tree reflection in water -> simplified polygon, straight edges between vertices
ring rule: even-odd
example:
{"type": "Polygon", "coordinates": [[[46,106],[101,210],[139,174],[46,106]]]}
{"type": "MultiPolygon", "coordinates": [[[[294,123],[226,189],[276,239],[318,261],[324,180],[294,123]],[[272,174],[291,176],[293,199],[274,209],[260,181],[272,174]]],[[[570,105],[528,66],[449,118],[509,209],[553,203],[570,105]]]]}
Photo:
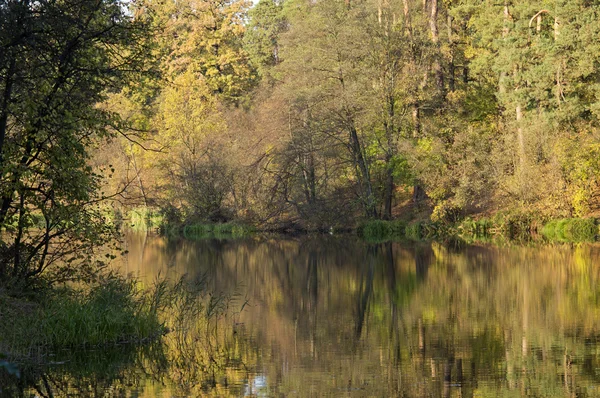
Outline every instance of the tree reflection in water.
{"type": "MultiPolygon", "coordinates": [[[[122,356],[99,359],[84,353],[68,353],[69,362],[35,371],[24,368],[22,379],[10,378],[24,391],[44,390],[44,378],[54,389],[54,396],[63,396],[69,388],[90,396],[112,396],[127,392],[137,396],[205,395],[306,396],[525,396],[596,396],[599,379],[600,349],[600,268],[596,267],[600,247],[594,245],[525,247],[426,243],[398,243],[366,244],[352,237],[317,236],[293,239],[255,238],[242,241],[167,241],[161,238],[130,238],[128,260],[119,266],[127,272],[137,272],[148,284],[159,272],[175,280],[186,273],[191,279],[208,274],[208,290],[233,295],[237,300],[221,305],[220,321],[200,327],[191,321],[179,338],[175,330],[163,342],[138,350],[118,350],[122,356]],[[237,314],[247,297],[249,304],[237,314]]],[[[9,376],[3,375],[2,385],[6,387],[9,376]]]]}

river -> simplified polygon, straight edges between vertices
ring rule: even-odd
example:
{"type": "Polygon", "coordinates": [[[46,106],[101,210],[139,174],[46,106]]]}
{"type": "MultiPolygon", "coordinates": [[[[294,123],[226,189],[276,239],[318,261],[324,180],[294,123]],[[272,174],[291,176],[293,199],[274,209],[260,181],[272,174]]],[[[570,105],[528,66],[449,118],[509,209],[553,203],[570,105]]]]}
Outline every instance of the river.
{"type": "Polygon", "coordinates": [[[162,365],[149,348],[128,354],[135,359],[123,359],[120,350],[68,354],[68,360],[59,362],[44,374],[57,385],[55,396],[66,394],[98,396],[164,397],[212,395],[216,396],[389,397],[600,396],[600,246],[590,244],[539,246],[402,242],[368,244],[352,236],[253,237],[241,240],[168,240],[158,236],[129,235],[125,244],[129,253],[114,264],[120,271],[137,276],[144,285],[150,286],[157,277],[201,279],[213,297],[225,297],[223,314],[210,330],[215,341],[210,346],[196,337],[198,350],[213,350],[201,367],[199,357],[168,353],[175,345],[163,346],[162,365]]]}

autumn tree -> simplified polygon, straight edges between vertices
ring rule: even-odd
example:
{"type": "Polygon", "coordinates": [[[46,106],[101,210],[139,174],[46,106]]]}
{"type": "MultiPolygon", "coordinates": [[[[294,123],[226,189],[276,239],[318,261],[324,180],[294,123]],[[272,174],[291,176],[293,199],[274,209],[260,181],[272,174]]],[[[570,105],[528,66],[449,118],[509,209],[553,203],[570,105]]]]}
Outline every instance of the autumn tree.
{"type": "Polygon", "coordinates": [[[111,231],[97,205],[104,195],[98,190],[103,171],[93,169],[90,164],[90,153],[101,141],[111,137],[111,126],[123,127],[118,117],[97,105],[105,99],[107,92],[119,90],[127,80],[140,71],[147,54],[145,20],[133,18],[121,1],[44,1],[4,1],[0,5],[0,154],[0,280],[5,286],[31,287],[42,273],[51,281],[64,281],[93,274],[98,264],[92,257],[95,245],[106,240],[111,231]]]}

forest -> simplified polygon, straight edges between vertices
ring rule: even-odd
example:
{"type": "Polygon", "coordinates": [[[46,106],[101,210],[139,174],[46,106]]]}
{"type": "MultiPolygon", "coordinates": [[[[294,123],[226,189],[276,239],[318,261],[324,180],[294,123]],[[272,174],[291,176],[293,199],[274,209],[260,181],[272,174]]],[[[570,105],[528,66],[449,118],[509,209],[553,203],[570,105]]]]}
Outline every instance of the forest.
{"type": "Polygon", "coordinates": [[[183,0],[3,1],[0,5],[0,231],[2,235],[0,277],[26,283],[52,267],[54,281],[69,281],[101,265],[95,249],[113,238],[116,226],[137,221],[176,226],[232,222],[265,230],[349,230],[367,220],[417,219],[448,223],[501,213],[530,214],[547,221],[553,218],[594,216],[598,210],[600,57],[599,4],[585,0],[505,2],[479,1],[302,0],[262,1],[183,0]]]}
{"type": "Polygon", "coordinates": [[[540,217],[584,217],[597,211],[599,156],[599,4],[587,1],[479,1],[299,0],[244,2],[186,0],[181,2],[146,2],[135,11],[148,17],[157,34],[151,50],[160,79],[142,79],[107,97],[106,105],[139,133],[139,145],[123,139],[113,141],[98,161],[116,168],[111,189],[125,192],[129,208],[140,206],[153,209],[179,223],[240,221],[264,227],[287,225],[310,230],[349,227],[364,219],[423,218],[453,222],[467,216],[505,211],[534,213],[540,217]]]}

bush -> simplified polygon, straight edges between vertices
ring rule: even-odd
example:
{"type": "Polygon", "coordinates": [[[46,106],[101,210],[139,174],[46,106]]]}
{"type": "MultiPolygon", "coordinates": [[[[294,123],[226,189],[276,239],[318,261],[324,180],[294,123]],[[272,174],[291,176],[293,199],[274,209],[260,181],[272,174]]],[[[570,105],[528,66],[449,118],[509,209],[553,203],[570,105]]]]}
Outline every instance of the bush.
{"type": "Polygon", "coordinates": [[[164,216],[162,213],[146,207],[139,207],[130,210],[127,214],[129,221],[129,227],[136,231],[144,231],[161,228],[164,222],[164,216]]]}
{"type": "Polygon", "coordinates": [[[405,231],[405,236],[410,239],[415,240],[420,240],[424,237],[423,230],[423,226],[421,222],[414,222],[409,224],[408,224],[405,231]]]}
{"type": "Polygon", "coordinates": [[[501,234],[511,239],[529,239],[533,230],[532,225],[534,222],[534,218],[531,214],[518,212],[520,213],[499,213],[495,215],[492,222],[501,234]]]}

